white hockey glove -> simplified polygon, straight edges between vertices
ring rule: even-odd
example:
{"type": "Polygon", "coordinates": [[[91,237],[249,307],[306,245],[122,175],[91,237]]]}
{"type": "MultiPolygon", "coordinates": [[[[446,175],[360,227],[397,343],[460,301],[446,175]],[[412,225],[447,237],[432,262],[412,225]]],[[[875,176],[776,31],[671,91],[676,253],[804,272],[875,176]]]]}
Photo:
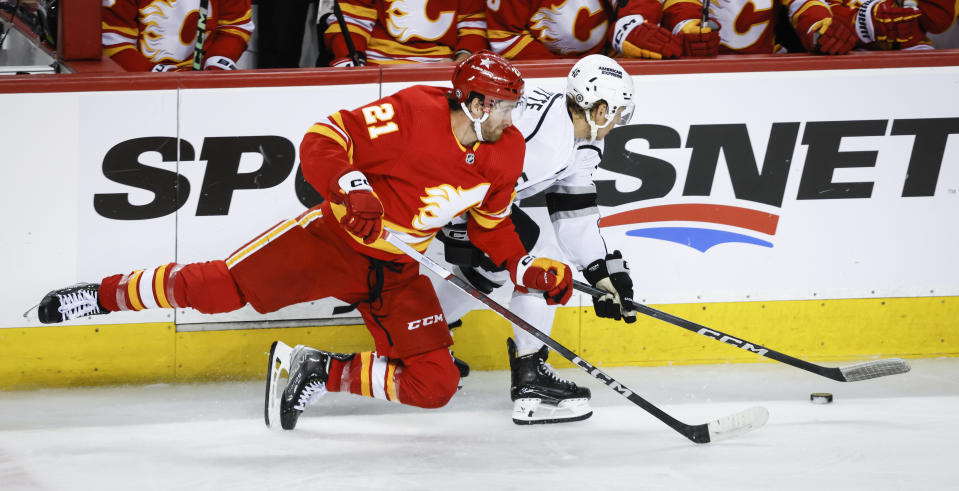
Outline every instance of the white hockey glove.
{"type": "Polygon", "coordinates": [[[620,251],[616,250],[602,259],[598,259],[589,264],[582,272],[591,285],[609,293],[599,298],[593,297],[594,308],[597,316],[603,318],[621,319],[628,323],[636,322],[636,312],[623,306],[623,300],[633,301],[633,283],[629,274],[629,269],[620,251]]]}

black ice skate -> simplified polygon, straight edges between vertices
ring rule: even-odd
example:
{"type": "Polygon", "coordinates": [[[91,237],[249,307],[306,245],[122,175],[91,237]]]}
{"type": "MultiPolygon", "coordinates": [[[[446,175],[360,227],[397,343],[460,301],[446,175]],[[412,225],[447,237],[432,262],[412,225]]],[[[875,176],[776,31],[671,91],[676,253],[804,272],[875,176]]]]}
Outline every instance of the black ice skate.
{"type": "Polygon", "coordinates": [[[507,342],[512,377],[511,398],[514,402],[513,419],[514,423],[521,425],[569,422],[584,420],[593,415],[588,401],[591,396],[589,388],[578,387],[575,383],[558,377],[553,369],[546,361],[549,351],[548,346],[543,346],[538,352],[520,357],[516,357],[516,346],[511,338],[507,342]]]}
{"type": "Polygon", "coordinates": [[[47,324],[56,323],[73,320],[78,318],[109,313],[99,302],[98,294],[99,284],[83,283],[52,291],[44,296],[37,308],[37,312],[40,322],[47,324]]]}
{"type": "Polygon", "coordinates": [[[335,358],[343,361],[351,359],[352,355],[334,353],[318,350],[298,344],[293,350],[281,342],[275,341],[271,349],[267,381],[267,397],[265,411],[266,423],[268,427],[273,427],[278,414],[282,429],[294,430],[299,415],[310,405],[314,403],[327,392],[326,385],[331,360],[335,358]],[[277,382],[284,368],[289,374],[289,379],[285,389],[280,395],[277,382]],[[284,364],[284,359],[290,360],[284,364]]]}

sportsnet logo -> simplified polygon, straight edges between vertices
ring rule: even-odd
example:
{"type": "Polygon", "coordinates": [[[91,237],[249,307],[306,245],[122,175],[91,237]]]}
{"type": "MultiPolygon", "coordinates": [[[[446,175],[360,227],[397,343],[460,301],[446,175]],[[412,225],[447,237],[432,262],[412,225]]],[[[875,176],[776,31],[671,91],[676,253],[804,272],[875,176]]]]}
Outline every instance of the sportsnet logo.
{"type": "Polygon", "coordinates": [[[627,211],[601,218],[600,227],[606,227],[639,224],[644,226],[626,231],[627,236],[651,238],[672,242],[690,247],[704,253],[714,246],[725,243],[743,243],[772,248],[773,244],[764,238],[775,235],[780,216],[746,208],[725,205],[705,204],[678,204],[654,206],[627,211]],[[744,233],[713,228],[685,226],[647,226],[665,222],[697,222],[734,227],[744,233]]]}

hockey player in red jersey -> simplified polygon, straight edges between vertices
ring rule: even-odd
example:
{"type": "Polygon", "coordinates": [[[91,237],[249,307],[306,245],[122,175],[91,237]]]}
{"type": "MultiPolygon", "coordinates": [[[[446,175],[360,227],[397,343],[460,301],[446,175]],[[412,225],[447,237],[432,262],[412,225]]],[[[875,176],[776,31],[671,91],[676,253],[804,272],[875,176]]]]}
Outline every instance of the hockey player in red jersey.
{"type": "MultiPolygon", "coordinates": [[[[375,342],[375,351],[349,354],[330,353],[299,345],[279,361],[289,366],[289,384],[267,400],[267,408],[276,407],[282,428],[293,429],[302,410],[324,393],[341,391],[428,408],[442,407],[456,391],[460,375],[447,348],[453,343],[430,281],[419,273],[419,265],[384,239],[384,229],[423,252],[439,229],[453,218],[466,213],[473,241],[498,264],[505,265],[518,287],[546,291],[551,302],[566,303],[571,295],[571,269],[561,262],[528,255],[515,232],[509,214],[524,155],[523,137],[512,125],[511,114],[521,97],[524,83],[518,71],[505,60],[489,52],[478,52],[460,63],[453,74],[453,89],[413,86],[353,111],[340,110],[312,127],[301,144],[300,156],[306,178],[328,201],[271,228],[223,260],[183,265],[173,264],[104,278],[99,285],[80,285],[48,293],[37,308],[40,321],[48,323],[112,311],[190,307],[205,313],[229,312],[248,303],[259,312],[271,312],[288,305],[331,296],[357,306],[375,342]]],[[[269,386],[277,387],[278,374],[272,369],[279,342],[271,350],[269,386]]]]}
{"type": "MultiPolygon", "coordinates": [[[[565,255],[590,283],[610,294],[593,301],[597,316],[634,322],[637,314],[623,308],[621,299],[633,297],[633,285],[626,262],[619,251],[609,252],[598,226],[597,192],[592,177],[601,160],[604,138],[615,126],[628,123],[634,108],[632,77],[614,60],[599,54],[586,56],[575,64],[568,75],[566,93],[556,93],[543,89],[527,89],[527,108],[522,116],[515,118],[515,124],[525,137],[527,149],[522,176],[516,186],[517,200],[543,193],[556,239],[540,231],[539,226],[522,207],[514,206],[512,216],[518,233],[531,254],[565,255]]],[[[514,327],[514,339],[507,342],[512,376],[510,395],[514,402],[513,421],[517,424],[559,423],[586,419],[593,413],[589,405],[590,391],[559,377],[546,361],[550,349],[522,329],[514,327]]],[[[460,226],[445,227],[440,239],[444,242],[447,261],[455,264],[457,273],[487,294],[508,281],[509,273],[470,246],[471,233],[460,226]]],[[[551,333],[555,313],[542,296],[515,288],[510,303],[510,310],[546,334],[551,333]]],[[[446,315],[451,319],[459,318],[471,308],[462,295],[443,280],[434,284],[446,315]]]]}
{"type": "MultiPolygon", "coordinates": [[[[339,2],[351,41],[359,56],[358,63],[374,65],[423,62],[459,61],[470,54],[488,48],[483,0],[341,0],[339,2]]],[[[330,66],[342,67],[355,65],[340,25],[331,15],[324,36],[324,40],[334,57],[330,66]]]]}
{"type": "MultiPolygon", "coordinates": [[[[188,69],[192,66],[197,36],[199,0],[104,0],[101,10],[102,20],[102,44],[104,54],[110,57],[128,71],[166,71],[188,69]]],[[[205,25],[204,56],[202,68],[210,69],[232,70],[237,68],[236,63],[247,47],[253,28],[250,0],[209,0],[209,16],[205,25]]]]}
{"type": "Polygon", "coordinates": [[[938,34],[945,31],[951,26],[956,17],[956,2],[952,0],[829,0],[830,7],[837,19],[851,26],[858,38],[859,44],[863,48],[877,50],[906,49],[913,50],[932,49],[931,41],[927,38],[926,33],[938,34]]]}
{"type": "Polygon", "coordinates": [[[774,54],[782,48],[776,44],[774,29],[781,9],[786,9],[786,16],[798,37],[803,47],[807,52],[831,55],[847,54],[854,46],[857,40],[854,31],[844,22],[836,21],[829,7],[824,0],[711,0],[709,10],[711,19],[715,19],[720,24],[720,53],[762,54],[774,54]]]}
{"type": "Polygon", "coordinates": [[[681,56],[693,56],[698,57],[717,56],[719,48],[719,35],[717,22],[711,21],[706,26],[702,25],[702,5],[699,0],[681,0],[662,3],[658,0],[628,0],[616,9],[616,21],[611,34],[611,46],[615,54],[631,58],[660,59],[677,58],[681,56]]]}
{"type": "Polygon", "coordinates": [[[533,59],[574,58],[593,53],[599,53],[605,49],[611,22],[612,9],[608,0],[537,0],[526,2],[503,0],[487,0],[486,11],[489,41],[493,51],[509,59],[533,59]]]}

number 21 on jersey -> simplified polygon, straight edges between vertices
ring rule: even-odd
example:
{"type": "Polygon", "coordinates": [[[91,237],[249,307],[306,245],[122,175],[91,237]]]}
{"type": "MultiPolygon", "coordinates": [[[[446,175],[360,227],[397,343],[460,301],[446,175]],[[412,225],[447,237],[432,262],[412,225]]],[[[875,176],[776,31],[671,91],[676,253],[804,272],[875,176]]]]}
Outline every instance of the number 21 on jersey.
{"type": "Polygon", "coordinates": [[[369,133],[371,139],[375,139],[381,135],[397,131],[399,129],[397,124],[391,120],[394,118],[395,114],[392,104],[388,103],[384,103],[377,106],[369,106],[361,109],[366,121],[369,133]]]}

